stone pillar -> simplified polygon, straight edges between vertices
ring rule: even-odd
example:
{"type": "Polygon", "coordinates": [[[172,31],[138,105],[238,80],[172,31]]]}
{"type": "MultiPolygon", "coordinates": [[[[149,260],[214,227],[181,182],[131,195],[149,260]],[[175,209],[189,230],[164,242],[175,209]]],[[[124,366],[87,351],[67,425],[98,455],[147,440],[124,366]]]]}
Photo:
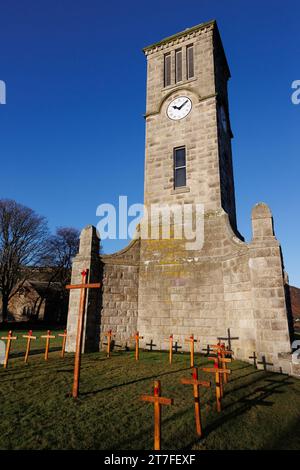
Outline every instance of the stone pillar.
{"type": "MultiPolygon", "coordinates": [[[[81,280],[81,272],[85,269],[89,269],[89,277],[88,281],[93,283],[97,282],[101,282],[101,266],[99,253],[100,249],[100,240],[97,235],[95,226],[89,225],[82,230],[80,238],[80,245],[79,252],[73,260],[71,284],[80,284],[81,280]]],[[[99,350],[100,315],[102,292],[102,288],[98,289],[89,289],[87,295],[83,336],[83,341],[82,352],[90,352],[99,350]]],[[[80,289],[70,290],[69,306],[67,326],[67,335],[66,352],[75,352],[76,343],[77,324],[79,309],[80,293],[80,289]]]]}
{"type": "Polygon", "coordinates": [[[259,240],[263,239],[268,238],[274,239],[275,237],[272,214],[267,204],[263,203],[259,203],[254,206],[252,213],[252,228],[253,240],[259,240]]]}
{"type": "Polygon", "coordinates": [[[249,245],[249,253],[250,255],[249,264],[252,288],[252,301],[254,317],[256,324],[256,352],[265,357],[268,362],[273,364],[273,370],[279,370],[279,357],[280,353],[287,353],[291,351],[284,284],[284,276],[280,245],[274,236],[273,220],[271,212],[267,204],[259,203],[254,208],[252,212],[252,225],[253,237],[252,241],[249,245]]]}

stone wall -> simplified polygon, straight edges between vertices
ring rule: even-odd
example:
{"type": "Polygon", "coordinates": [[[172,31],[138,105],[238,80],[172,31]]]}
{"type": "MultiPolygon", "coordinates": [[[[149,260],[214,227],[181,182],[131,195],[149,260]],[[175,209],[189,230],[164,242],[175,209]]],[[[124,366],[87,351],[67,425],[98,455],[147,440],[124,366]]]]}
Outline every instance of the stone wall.
{"type": "MultiPolygon", "coordinates": [[[[195,350],[199,351],[208,344],[215,343],[218,337],[226,337],[228,328],[233,339],[231,345],[236,357],[249,362],[254,351],[260,361],[264,357],[274,370],[280,370],[280,356],[291,352],[285,296],[283,269],[280,246],[274,235],[272,215],[266,204],[257,204],[253,210],[252,217],[253,239],[248,244],[236,236],[231,227],[228,216],[222,209],[205,214],[204,223],[205,232],[204,245],[201,250],[186,250],[185,240],[135,240],[125,249],[112,255],[96,256],[96,248],[99,243],[94,227],[84,229],[81,239],[80,252],[73,264],[72,282],[79,282],[82,268],[89,268],[92,275],[90,282],[102,281],[102,290],[91,290],[87,302],[87,323],[85,329],[84,351],[99,349],[99,331],[104,332],[110,329],[116,334],[115,343],[123,346],[137,329],[143,337],[142,347],[152,339],[159,349],[168,349],[168,336],[172,333],[184,350],[188,350],[188,344],[183,341],[193,333],[198,340],[195,350]]],[[[68,326],[68,352],[75,349],[74,327],[77,323],[78,303],[78,292],[71,292],[68,326]]]]}
{"type": "MultiPolygon", "coordinates": [[[[89,269],[89,282],[101,282],[101,289],[89,289],[86,304],[86,321],[84,327],[83,352],[98,351],[101,346],[101,341],[106,339],[100,334],[112,329],[116,335],[117,343],[124,346],[136,330],[137,326],[137,312],[139,260],[140,254],[140,240],[133,240],[128,247],[112,255],[99,256],[100,246],[100,241],[97,235],[95,227],[87,226],[81,233],[79,253],[73,261],[72,272],[72,284],[81,284],[81,272],[85,269],[89,269]]],[[[74,352],[76,345],[76,335],[78,318],[80,290],[70,290],[69,310],[67,330],[68,334],[66,348],[67,352],[74,352]]]]}
{"type": "MultiPolygon", "coordinates": [[[[46,303],[46,299],[43,299],[36,290],[32,287],[28,281],[20,287],[15,295],[10,299],[8,309],[9,312],[8,317],[8,321],[15,321],[20,322],[29,321],[35,319],[43,320],[44,316],[46,303]]],[[[1,297],[0,300],[1,303],[1,297]]]]}
{"type": "Polygon", "coordinates": [[[197,350],[216,341],[217,337],[226,337],[228,328],[232,337],[239,338],[232,341],[232,346],[237,358],[248,361],[254,350],[260,359],[265,355],[267,362],[274,364],[274,370],[279,369],[278,353],[290,353],[290,346],[280,246],[273,233],[272,217],[267,206],[259,203],[254,209],[252,217],[253,227],[253,240],[249,243],[245,243],[235,235],[231,228],[227,214],[221,210],[205,214],[205,242],[202,250],[196,252],[184,250],[183,242],[173,240],[141,241],[141,261],[139,283],[139,302],[138,329],[145,338],[144,343],[153,340],[161,350],[168,347],[167,337],[172,333],[186,350],[189,346],[184,344],[184,338],[193,333],[198,339],[197,350]]]}
{"type": "Polygon", "coordinates": [[[138,279],[139,273],[140,241],[135,239],[127,248],[111,255],[101,256],[102,267],[103,271],[103,291],[101,317],[101,332],[104,333],[111,329],[117,334],[117,344],[124,345],[137,329],[138,303],[138,279]]]}

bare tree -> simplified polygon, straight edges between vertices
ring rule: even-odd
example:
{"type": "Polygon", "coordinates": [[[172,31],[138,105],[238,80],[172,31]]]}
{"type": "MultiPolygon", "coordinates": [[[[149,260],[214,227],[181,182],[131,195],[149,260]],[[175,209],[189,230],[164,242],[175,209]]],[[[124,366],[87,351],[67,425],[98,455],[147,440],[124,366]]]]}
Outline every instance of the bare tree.
{"type": "Polygon", "coordinates": [[[17,290],[17,286],[26,279],[26,272],[28,276],[30,270],[23,270],[27,266],[35,266],[39,265],[44,254],[45,246],[49,236],[47,223],[45,218],[37,214],[31,209],[16,202],[17,201],[6,199],[0,199],[0,290],[2,301],[2,320],[6,322],[8,315],[8,305],[10,300],[17,290]]]}
{"type": "Polygon", "coordinates": [[[55,235],[50,236],[46,244],[45,250],[45,254],[42,261],[43,265],[52,268],[52,274],[49,279],[47,287],[44,293],[44,297],[41,297],[40,304],[37,309],[38,312],[43,300],[53,285],[55,283],[59,285],[60,295],[59,307],[56,313],[56,321],[60,322],[63,320],[62,315],[63,311],[68,299],[68,291],[66,291],[65,286],[70,280],[71,276],[72,261],[74,257],[78,252],[79,248],[79,241],[80,233],[77,229],[69,227],[59,227],[56,231],[55,235]]]}
{"type": "Polygon", "coordinates": [[[56,229],[56,234],[50,237],[47,243],[46,255],[43,260],[43,264],[53,268],[53,279],[57,282],[62,282],[63,288],[70,278],[73,258],[78,253],[79,247],[79,241],[80,233],[77,229],[69,227],[60,227],[56,229]]]}

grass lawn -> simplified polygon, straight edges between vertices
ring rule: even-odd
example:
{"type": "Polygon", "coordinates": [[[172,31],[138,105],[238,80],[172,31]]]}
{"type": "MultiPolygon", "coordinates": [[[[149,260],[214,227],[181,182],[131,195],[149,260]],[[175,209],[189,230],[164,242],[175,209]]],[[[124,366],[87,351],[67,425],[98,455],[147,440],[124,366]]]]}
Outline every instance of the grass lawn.
{"type": "MultiPolygon", "coordinates": [[[[135,362],[133,352],[116,353],[108,360],[103,353],[85,354],[82,359],[80,398],[76,401],[66,396],[72,387],[74,355],[68,354],[61,360],[58,350],[51,351],[48,362],[44,361],[40,343],[35,346],[35,350],[26,367],[20,354],[22,344],[18,342],[18,351],[14,342],[12,350],[16,355],[11,359],[7,370],[0,368],[0,403],[1,409],[0,432],[0,449],[89,449],[124,450],[153,449],[153,405],[138,400],[141,394],[152,394],[153,380],[157,378],[161,380],[163,396],[174,398],[174,406],[163,406],[162,425],[162,449],[174,450],[229,449],[300,449],[300,381],[283,375],[258,371],[251,365],[236,361],[231,365],[232,373],[223,402],[223,411],[219,414],[215,411],[214,387],[210,391],[201,387],[203,424],[206,435],[199,441],[195,433],[192,385],[180,385],[180,378],[190,376],[189,356],[185,354],[175,355],[173,365],[169,366],[167,353],[141,351],[139,363],[135,362]]],[[[208,363],[205,357],[196,356],[196,365],[205,367],[208,363]]],[[[60,346],[61,338],[52,342],[54,349],[60,346]]],[[[203,379],[210,380],[209,374],[201,373],[203,379]]]]}
{"type": "MultiPolygon", "coordinates": [[[[12,329],[13,336],[17,336],[18,340],[11,343],[11,352],[10,357],[14,358],[24,356],[26,348],[27,343],[27,339],[23,338],[23,335],[27,335],[30,328],[22,330],[12,329]]],[[[44,352],[45,348],[46,340],[40,337],[47,334],[47,330],[36,327],[37,328],[31,327],[33,334],[36,338],[36,340],[31,340],[31,354],[38,354],[44,352]]],[[[55,336],[55,339],[50,339],[50,347],[52,351],[61,350],[62,342],[62,338],[57,335],[64,332],[64,330],[60,328],[58,329],[52,328],[54,329],[49,328],[51,335],[55,336]]],[[[0,332],[0,337],[7,337],[9,329],[7,327],[5,330],[1,329],[0,332]]]]}

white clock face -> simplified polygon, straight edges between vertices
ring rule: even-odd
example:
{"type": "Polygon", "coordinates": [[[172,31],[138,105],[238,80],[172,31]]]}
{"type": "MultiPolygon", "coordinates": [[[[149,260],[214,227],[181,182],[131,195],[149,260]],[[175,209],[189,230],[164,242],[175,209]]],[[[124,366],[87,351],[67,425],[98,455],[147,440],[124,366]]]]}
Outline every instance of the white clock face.
{"type": "Polygon", "coordinates": [[[188,97],[184,96],[180,96],[171,101],[171,102],[168,106],[167,111],[167,115],[170,119],[174,120],[178,120],[182,119],[187,116],[190,112],[192,108],[192,103],[190,99],[188,97]]]}

